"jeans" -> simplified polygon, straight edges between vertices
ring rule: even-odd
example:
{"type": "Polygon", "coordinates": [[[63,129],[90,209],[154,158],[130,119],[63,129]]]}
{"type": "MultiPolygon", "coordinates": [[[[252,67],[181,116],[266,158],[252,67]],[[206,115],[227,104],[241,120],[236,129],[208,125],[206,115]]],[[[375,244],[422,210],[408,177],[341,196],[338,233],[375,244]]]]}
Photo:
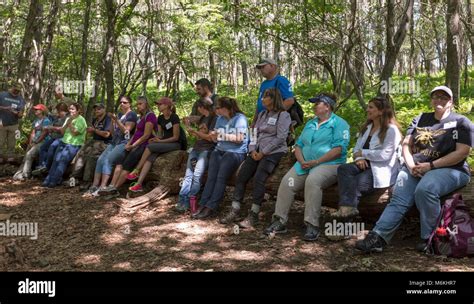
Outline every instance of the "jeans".
{"type": "Polygon", "coordinates": [[[458,170],[447,168],[441,168],[428,171],[422,178],[418,178],[411,175],[405,166],[398,174],[397,179],[390,202],[386,207],[373,230],[383,238],[388,243],[401,223],[405,214],[409,211],[411,207],[415,204],[420,213],[421,237],[423,240],[428,239],[432,232],[436,227],[437,221],[441,210],[440,201],[440,197],[466,185],[470,179],[469,175],[458,170]]]}
{"type": "Polygon", "coordinates": [[[274,170],[278,165],[282,157],[286,153],[276,153],[265,156],[259,161],[255,161],[252,157],[248,156],[243,163],[239,171],[233,196],[234,201],[242,202],[244,197],[246,186],[250,179],[253,177],[253,203],[260,207],[264,198],[266,181],[270,174],[272,174],[274,170]]]}
{"type": "Polygon", "coordinates": [[[103,174],[108,175],[112,175],[113,167],[118,163],[122,162],[126,156],[126,152],[124,148],[125,147],[125,143],[121,144],[115,145],[110,144],[106,149],[99,157],[97,161],[95,169],[95,173],[103,174]]]}
{"type": "Polygon", "coordinates": [[[77,146],[66,144],[61,141],[54,156],[54,159],[48,175],[42,185],[50,186],[54,187],[62,183],[62,178],[69,164],[73,159],[81,147],[82,146],[77,146]]]}
{"type": "Polygon", "coordinates": [[[198,194],[201,188],[201,184],[202,178],[207,169],[209,161],[209,154],[212,152],[207,150],[203,151],[198,151],[192,150],[188,157],[186,171],[184,179],[182,183],[181,189],[179,193],[179,198],[178,203],[188,208],[190,204],[190,197],[198,194]],[[193,161],[197,161],[193,169],[193,161]]]}
{"type": "Polygon", "coordinates": [[[52,164],[56,150],[60,144],[61,142],[61,138],[55,139],[52,138],[44,142],[40,149],[39,163],[38,167],[43,167],[50,168],[52,164]]]}
{"type": "Polygon", "coordinates": [[[339,202],[339,206],[346,206],[353,207],[357,208],[359,201],[360,197],[364,194],[368,194],[374,190],[373,183],[373,176],[372,171],[369,166],[366,170],[362,170],[354,163],[350,163],[346,164],[343,164],[338,167],[337,174],[338,182],[339,202]]]}
{"type": "Polygon", "coordinates": [[[227,180],[235,173],[245,157],[245,153],[223,152],[225,151],[214,150],[211,154],[209,162],[208,177],[201,198],[200,205],[213,209],[217,208],[224,196],[225,189],[227,180]]]}

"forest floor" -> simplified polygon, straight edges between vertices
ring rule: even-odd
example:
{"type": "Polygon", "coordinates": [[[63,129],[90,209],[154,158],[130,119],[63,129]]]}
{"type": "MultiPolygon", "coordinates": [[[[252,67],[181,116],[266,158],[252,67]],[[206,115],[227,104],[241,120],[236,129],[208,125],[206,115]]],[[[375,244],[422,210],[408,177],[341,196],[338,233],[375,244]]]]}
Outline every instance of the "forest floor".
{"type": "MultiPolygon", "coordinates": [[[[216,218],[206,221],[190,219],[189,215],[178,214],[173,210],[177,196],[171,196],[131,214],[123,212],[114,202],[82,198],[78,188],[59,187],[54,189],[42,188],[38,180],[18,182],[8,178],[0,178],[0,222],[38,222],[38,238],[34,240],[27,236],[17,237],[0,236],[0,271],[474,271],[474,258],[451,259],[420,254],[413,249],[419,237],[419,222],[413,220],[404,222],[391,245],[381,254],[364,255],[354,249],[355,238],[340,242],[331,242],[323,236],[316,242],[306,242],[300,239],[303,231],[302,222],[304,207],[302,202],[296,202],[291,209],[288,233],[270,238],[262,235],[262,230],[269,224],[275,201],[266,202],[263,207],[259,229],[234,234],[233,227],[219,224],[216,218]]],[[[228,197],[222,210],[227,211],[228,197]]],[[[370,229],[373,224],[367,223],[365,229],[370,229]]]]}

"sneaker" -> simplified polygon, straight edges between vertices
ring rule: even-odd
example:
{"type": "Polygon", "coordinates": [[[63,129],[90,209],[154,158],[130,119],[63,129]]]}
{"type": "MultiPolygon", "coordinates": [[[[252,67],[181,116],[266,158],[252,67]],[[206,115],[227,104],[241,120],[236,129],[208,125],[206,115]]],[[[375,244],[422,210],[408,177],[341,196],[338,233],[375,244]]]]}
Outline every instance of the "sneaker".
{"type": "Polygon", "coordinates": [[[132,171],[132,172],[127,175],[127,179],[132,181],[138,179],[139,175],[139,172],[135,170],[132,171]]]}
{"type": "Polygon", "coordinates": [[[32,175],[35,176],[39,176],[47,172],[48,171],[46,167],[37,167],[36,169],[32,171],[32,175]]]}
{"type": "Polygon", "coordinates": [[[279,219],[275,219],[270,226],[264,230],[264,234],[269,235],[272,233],[279,234],[286,233],[287,231],[286,225],[284,225],[279,219]]]}
{"type": "Polygon", "coordinates": [[[248,216],[242,221],[238,224],[240,228],[246,229],[250,229],[255,228],[259,221],[259,219],[258,214],[254,212],[251,210],[249,210],[248,216]]]}
{"type": "Polygon", "coordinates": [[[306,233],[304,234],[303,239],[306,241],[315,241],[319,238],[320,234],[320,228],[311,224],[307,223],[306,229],[306,233]]]}
{"type": "Polygon", "coordinates": [[[359,214],[359,212],[357,208],[349,206],[340,206],[338,210],[337,211],[330,214],[330,215],[332,218],[343,219],[349,219],[353,218],[359,214]]]}
{"type": "Polygon", "coordinates": [[[143,192],[143,188],[141,184],[135,183],[130,187],[129,186],[129,191],[136,193],[139,192],[143,192]]]}
{"type": "Polygon", "coordinates": [[[98,191],[98,195],[102,196],[103,195],[107,195],[112,194],[118,192],[117,188],[111,185],[109,185],[104,188],[100,188],[98,191]]]}
{"type": "Polygon", "coordinates": [[[419,252],[424,253],[428,252],[428,238],[427,240],[423,240],[420,242],[415,246],[415,250],[419,252]]]}
{"type": "Polygon", "coordinates": [[[186,207],[185,205],[178,203],[175,206],[175,211],[176,211],[180,213],[185,213],[188,209],[189,211],[189,207],[186,207]]]}
{"type": "Polygon", "coordinates": [[[381,253],[386,245],[386,242],[375,232],[374,231],[370,231],[368,235],[366,236],[364,240],[357,241],[355,245],[356,249],[360,250],[366,253],[377,252],[381,253]]]}
{"type": "Polygon", "coordinates": [[[229,224],[235,222],[239,216],[240,210],[234,209],[236,208],[231,208],[231,210],[222,218],[218,221],[222,224],[229,224]]]}
{"type": "Polygon", "coordinates": [[[82,196],[83,197],[89,197],[93,196],[93,193],[98,191],[99,187],[95,186],[91,186],[82,196]]]}

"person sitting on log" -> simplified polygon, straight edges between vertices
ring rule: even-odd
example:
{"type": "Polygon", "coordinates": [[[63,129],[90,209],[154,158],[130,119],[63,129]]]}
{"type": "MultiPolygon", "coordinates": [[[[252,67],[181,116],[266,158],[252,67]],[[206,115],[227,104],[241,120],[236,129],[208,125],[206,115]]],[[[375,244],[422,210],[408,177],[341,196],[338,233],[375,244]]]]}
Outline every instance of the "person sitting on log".
{"type": "Polygon", "coordinates": [[[214,142],[217,142],[216,148],[211,154],[209,163],[207,180],[200,200],[199,207],[192,217],[196,219],[205,219],[214,215],[224,196],[227,181],[237,170],[245,158],[248,150],[248,121],[246,117],[239,108],[236,100],[229,97],[222,97],[218,99],[216,106],[216,112],[218,116],[215,129],[210,133],[214,142]]]}
{"type": "MultiPolygon", "coordinates": [[[[105,189],[113,172],[114,166],[118,163],[122,162],[126,155],[125,146],[130,139],[130,134],[133,134],[138,118],[137,114],[132,109],[132,99],[128,96],[122,96],[120,99],[120,112],[118,116],[112,113],[106,114],[111,118],[113,125],[113,133],[111,142],[106,149],[99,157],[96,164],[94,178],[92,185],[85,194],[85,196],[92,195],[97,197],[99,188],[105,189]]],[[[118,177],[120,174],[121,166],[116,166],[115,170],[118,172],[114,175],[118,177]]]]}
{"type": "Polygon", "coordinates": [[[64,133],[64,135],[55,152],[53,162],[48,174],[42,185],[44,187],[52,188],[61,184],[63,176],[67,168],[81,147],[85,143],[87,123],[85,119],[81,114],[81,105],[78,103],[74,103],[69,106],[70,116],[62,128],[64,133]]]}
{"type": "Polygon", "coordinates": [[[184,132],[181,132],[180,123],[180,119],[176,113],[175,107],[173,101],[167,97],[161,97],[156,103],[161,114],[158,118],[158,133],[159,135],[149,140],[149,144],[145,150],[138,164],[132,172],[126,176],[127,179],[132,181],[138,179],[138,181],[133,183],[129,188],[130,191],[135,192],[143,192],[143,183],[153,164],[159,155],[173,151],[182,149],[183,136],[185,137],[184,132]]]}
{"type": "Polygon", "coordinates": [[[146,97],[141,96],[137,100],[137,111],[140,115],[140,118],[137,123],[134,135],[126,144],[124,147],[125,151],[125,158],[116,164],[116,169],[110,185],[97,191],[98,195],[118,195],[118,188],[124,184],[127,179],[127,176],[138,163],[145,150],[149,143],[150,139],[154,138],[154,134],[158,129],[156,116],[152,110],[146,97]]]}
{"type": "Polygon", "coordinates": [[[306,225],[306,232],[302,238],[307,241],[316,241],[320,234],[319,221],[322,199],[322,190],[337,182],[337,169],[340,164],[346,163],[347,147],[350,139],[349,126],[345,120],[333,113],[336,103],[336,96],[326,93],[322,93],[308,100],[314,104],[313,108],[316,117],[307,122],[300,136],[296,142],[295,153],[297,162],[282,179],[278,191],[276,205],[271,225],[263,232],[268,235],[287,232],[286,224],[288,220],[288,214],[297,192],[304,189],[304,200],[305,204],[304,221],[306,225]]]}
{"type": "Polygon", "coordinates": [[[361,196],[372,192],[376,189],[391,187],[394,184],[400,168],[401,138],[400,126],[395,117],[389,100],[383,97],[377,97],[370,100],[367,107],[367,119],[360,129],[360,135],[353,150],[353,154],[354,162],[342,165],[338,167],[337,172],[339,199],[339,207],[337,211],[331,214],[331,217],[342,220],[350,220],[359,214],[357,207],[361,196]]]}
{"type": "Polygon", "coordinates": [[[210,133],[209,135],[210,130],[214,130],[217,118],[214,109],[213,102],[207,96],[197,101],[197,109],[201,116],[197,123],[198,127],[198,131],[190,127],[190,121],[185,118],[185,123],[188,133],[196,137],[197,139],[188,157],[185,174],[179,194],[178,202],[175,209],[180,212],[186,212],[190,207],[190,202],[192,201],[197,203],[197,195],[201,189],[201,184],[204,173],[207,171],[210,153],[214,150],[215,144],[212,140],[210,133]]]}
{"type": "Polygon", "coordinates": [[[53,124],[44,129],[47,130],[50,135],[44,139],[39,151],[39,159],[37,167],[32,172],[32,176],[39,176],[48,171],[52,164],[55,152],[60,143],[63,136],[63,131],[62,127],[66,121],[68,117],[69,113],[68,104],[61,102],[56,105],[56,109],[57,115],[53,117],[53,124]]]}
{"type": "Polygon", "coordinates": [[[69,181],[69,187],[76,187],[79,183],[79,179],[82,178],[82,180],[85,184],[80,187],[84,190],[88,189],[92,181],[96,164],[98,158],[111,142],[112,136],[112,119],[107,115],[104,103],[97,103],[93,106],[95,117],[92,121],[92,126],[87,128],[87,133],[92,134],[92,138],[87,141],[81,148],[77,154],[73,162],[73,171],[70,176],[69,181]]]}
{"type": "Polygon", "coordinates": [[[266,110],[259,113],[253,129],[249,149],[250,154],[247,157],[239,170],[233,195],[232,207],[228,214],[219,221],[223,224],[233,223],[240,215],[241,204],[243,200],[247,183],[253,178],[253,202],[246,219],[239,223],[239,226],[243,228],[253,228],[258,222],[258,216],[265,192],[265,184],[267,179],[278,165],[282,157],[287,153],[288,149],[286,141],[291,122],[290,114],[285,110],[280,92],[275,88],[271,88],[264,91],[262,102],[266,110]]]}
{"type": "Polygon", "coordinates": [[[372,231],[363,240],[357,241],[355,247],[365,253],[374,252],[382,252],[391,239],[408,211],[415,204],[420,214],[421,242],[416,245],[416,250],[422,252],[426,251],[429,237],[436,227],[441,210],[440,198],[466,185],[470,180],[470,170],[466,161],[473,145],[474,133],[474,125],[468,118],[452,112],[453,102],[453,93],[447,86],[437,86],[430,92],[431,102],[434,112],[423,113],[414,119],[408,129],[402,145],[405,163],[398,175],[390,201],[383,212],[372,231]]]}
{"type": "Polygon", "coordinates": [[[23,161],[21,165],[18,170],[13,177],[14,180],[23,180],[31,177],[31,173],[32,166],[34,159],[39,153],[40,148],[45,140],[49,140],[48,132],[45,128],[51,125],[51,121],[47,115],[48,111],[47,107],[43,104],[38,104],[33,107],[36,118],[31,126],[33,127],[29,138],[28,147],[23,161]]]}

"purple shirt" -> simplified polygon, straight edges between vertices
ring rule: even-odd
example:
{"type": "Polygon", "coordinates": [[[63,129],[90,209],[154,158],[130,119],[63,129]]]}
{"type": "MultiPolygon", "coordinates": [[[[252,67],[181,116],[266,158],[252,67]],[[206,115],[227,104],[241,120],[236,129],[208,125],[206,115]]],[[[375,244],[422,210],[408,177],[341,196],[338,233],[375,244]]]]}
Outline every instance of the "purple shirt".
{"type": "MultiPolygon", "coordinates": [[[[145,123],[149,122],[153,124],[153,129],[156,133],[157,129],[157,119],[156,115],[152,112],[148,112],[143,119],[143,117],[141,117],[138,121],[136,127],[135,132],[132,138],[131,144],[133,144],[134,143],[144,135],[145,127],[145,123]]],[[[154,137],[153,132],[152,133],[140,146],[145,146],[145,148],[148,144],[148,140],[154,137]]]]}

